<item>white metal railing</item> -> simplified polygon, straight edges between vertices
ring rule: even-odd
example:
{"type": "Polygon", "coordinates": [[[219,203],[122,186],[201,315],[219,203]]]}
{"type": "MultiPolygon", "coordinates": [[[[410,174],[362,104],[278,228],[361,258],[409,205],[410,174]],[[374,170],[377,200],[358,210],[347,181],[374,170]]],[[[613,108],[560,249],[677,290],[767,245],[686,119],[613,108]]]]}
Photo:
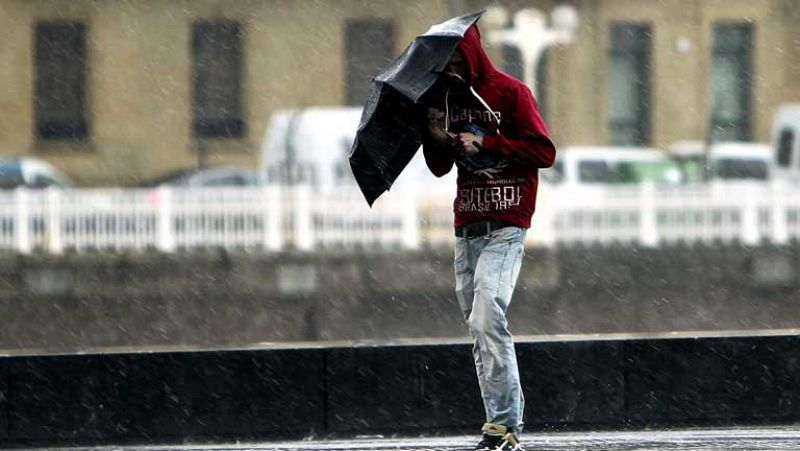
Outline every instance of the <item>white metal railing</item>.
{"type": "Polygon", "coordinates": [[[575,243],[593,243],[627,242],[651,246],[680,242],[690,243],[703,242],[740,242],[744,244],[755,244],[765,241],[781,244],[800,236],[800,188],[777,182],[716,182],[707,184],[672,186],[655,186],[651,184],[597,188],[577,187],[564,187],[555,192],[554,201],[561,203],[555,208],[554,227],[558,232],[553,242],[568,244],[575,243]]]}
{"type": "Polygon", "coordinates": [[[329,247],[338,248],[369,247],[387,248],[398,247],[413,249],[420,245],[416,193],[410,192],[388,193],[380,198],[371,209],[366,203],[362,194],[354,187],[345,188],[324,194],[312,191],[310,187],[296,187],[291,192],[293,203],[291,207],[295,221],[295,246],[301,250],[310,250],[329,247]]]}
{"type": "Polygon", "coordinates": [[[57,254],[66,251],[134,251],[150,249],[166,252],[207,248],[218,248],[275,251],[290,247],[305,250],[325,248],[417,248],[420,243],[416,197],[413,193],[396,193],[381,200],[371,210],[357,189],[347,188],[328,193],[315,192],[304,186],[290,188],[269,186],[256,188],[146,189],[21,190],[0,192],[0,250],[22,252],[43,251],[57,254]]]}
{"type": "MultiPolygon", "coordinates": [[[[0,250],[20,252],[142,251],[150,249],[165,252],[210,248],[274,251],[291,248],[303,251],[331,249],[373,248],[384,249],[450,245],[452,241],[452,202],[455,187],[386,193],[370,210],[355,186],[346,186],[330,192],[318,192],[306,186],[288,187],[269,186],[256,188],[24,190],[0,192],[0,250]]],[[[763,241],[781,244],[800,238],[800,187],[777,183],[739,182],[664,187],[651,185],[588,187],[541,185],[536,214],[528,238],[533,246],[628,243],[650,246],[680,242],[739,242],[753,245],[763,241]]]]}

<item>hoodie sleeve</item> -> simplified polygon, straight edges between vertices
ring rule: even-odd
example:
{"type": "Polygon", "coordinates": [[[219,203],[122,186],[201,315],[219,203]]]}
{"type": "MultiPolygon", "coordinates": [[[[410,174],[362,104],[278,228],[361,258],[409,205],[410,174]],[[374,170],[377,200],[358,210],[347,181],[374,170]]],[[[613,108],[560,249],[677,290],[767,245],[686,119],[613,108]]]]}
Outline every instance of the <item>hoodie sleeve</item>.
{"type": "Polygon", "coordinates": [[[424,125],[423,130],[422,147],[424,158],[429,169],[436,177],[441,177],[450,172],[454,164],[455,158],[455,154],[449,149],[438,144],[428,133],[424,125]]]}
{"type": "Polygon", "coordinates": [[[486,150],[497,152],[507,159],[524,163],[536,168],[548,168],[554,163],[556,151],[553,143],[549,138],[546,126],[538,110],[535,99],[528,88],[520,85],[516,90],[516,95],[509,101],[509,107],[504,114],[510,120],[510,124],[502,124],[500,134],[485,136],[483,140],[483,146],[486,150]]]}

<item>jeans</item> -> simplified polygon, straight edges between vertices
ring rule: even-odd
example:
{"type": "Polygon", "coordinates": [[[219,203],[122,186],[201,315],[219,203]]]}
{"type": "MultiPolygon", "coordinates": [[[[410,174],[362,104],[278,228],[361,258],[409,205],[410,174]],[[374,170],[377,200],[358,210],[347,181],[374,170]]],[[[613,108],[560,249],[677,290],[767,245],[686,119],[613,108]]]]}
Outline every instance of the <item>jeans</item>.
{"type": "Polygon", "coordinates": [[[519,273],[524,252],[524,239],[527,229],[516,227],[506,227],[482,236],[468,239],[456,237],[455,250],[455,263],[456,295],[474,341],[473,352],[477,376],[486,414],[486,422],[504,425],[513,429],[516,434],[521,433],[523,426],[524,399],[520,384],[519,373],[513,340],[507,326],[506,314],[519,273]]]}

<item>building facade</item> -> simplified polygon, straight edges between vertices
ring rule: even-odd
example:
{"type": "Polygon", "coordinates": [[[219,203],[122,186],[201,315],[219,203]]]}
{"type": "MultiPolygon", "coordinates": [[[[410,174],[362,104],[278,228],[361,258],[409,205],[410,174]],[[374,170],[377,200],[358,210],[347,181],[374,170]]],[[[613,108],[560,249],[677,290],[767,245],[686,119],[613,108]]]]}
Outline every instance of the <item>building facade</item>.
{"type": "MultiPolygon", "coordinates": [[[[372,76],[433,22],[499,2],[464,0],[413,1],[357,0],[0,0],[0,154],[36,157],[53,163],[82,185],[130,185],[172,170],[208,164],[230,164],[255,167],[271,113],[282,109],[312,106],[360,105],[372,76]]],[[[574,0],[580,21],[572,43],[550,48],[538,69],[537,96],[557,145],[605,145],[665,147],[679,139],[768,141],[773,115],[781,103],[800,102],[800,20],[800,7],[794,0],[662,0],[574,0]]],[[[493,58],[511,73],[519,70],[513,49],[489,48],[493,58]]],[[[511,11],[532,6],[548,12],[561,1],[499,1],[511,11]]]]}

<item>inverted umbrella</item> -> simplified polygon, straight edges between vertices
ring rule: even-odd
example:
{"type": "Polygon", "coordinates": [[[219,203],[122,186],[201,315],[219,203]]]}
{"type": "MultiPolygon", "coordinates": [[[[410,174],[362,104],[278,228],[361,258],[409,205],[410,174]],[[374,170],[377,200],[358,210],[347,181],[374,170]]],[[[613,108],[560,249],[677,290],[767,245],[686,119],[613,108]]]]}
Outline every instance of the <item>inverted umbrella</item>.
{"type": "Polygon", "coordinates": [[[432,88],[446,68],[451,57],[466,32],[482,15],[481,11],[451,19],[433,26],[425,33],[419,36],[381,73],[372,82],[357,133],[349,155],[349,162],[356,181],[370,206],[384,192],[388,190],[412,158],[422,143],[422,124],[418,107],[419,99],[432,88]]]}

